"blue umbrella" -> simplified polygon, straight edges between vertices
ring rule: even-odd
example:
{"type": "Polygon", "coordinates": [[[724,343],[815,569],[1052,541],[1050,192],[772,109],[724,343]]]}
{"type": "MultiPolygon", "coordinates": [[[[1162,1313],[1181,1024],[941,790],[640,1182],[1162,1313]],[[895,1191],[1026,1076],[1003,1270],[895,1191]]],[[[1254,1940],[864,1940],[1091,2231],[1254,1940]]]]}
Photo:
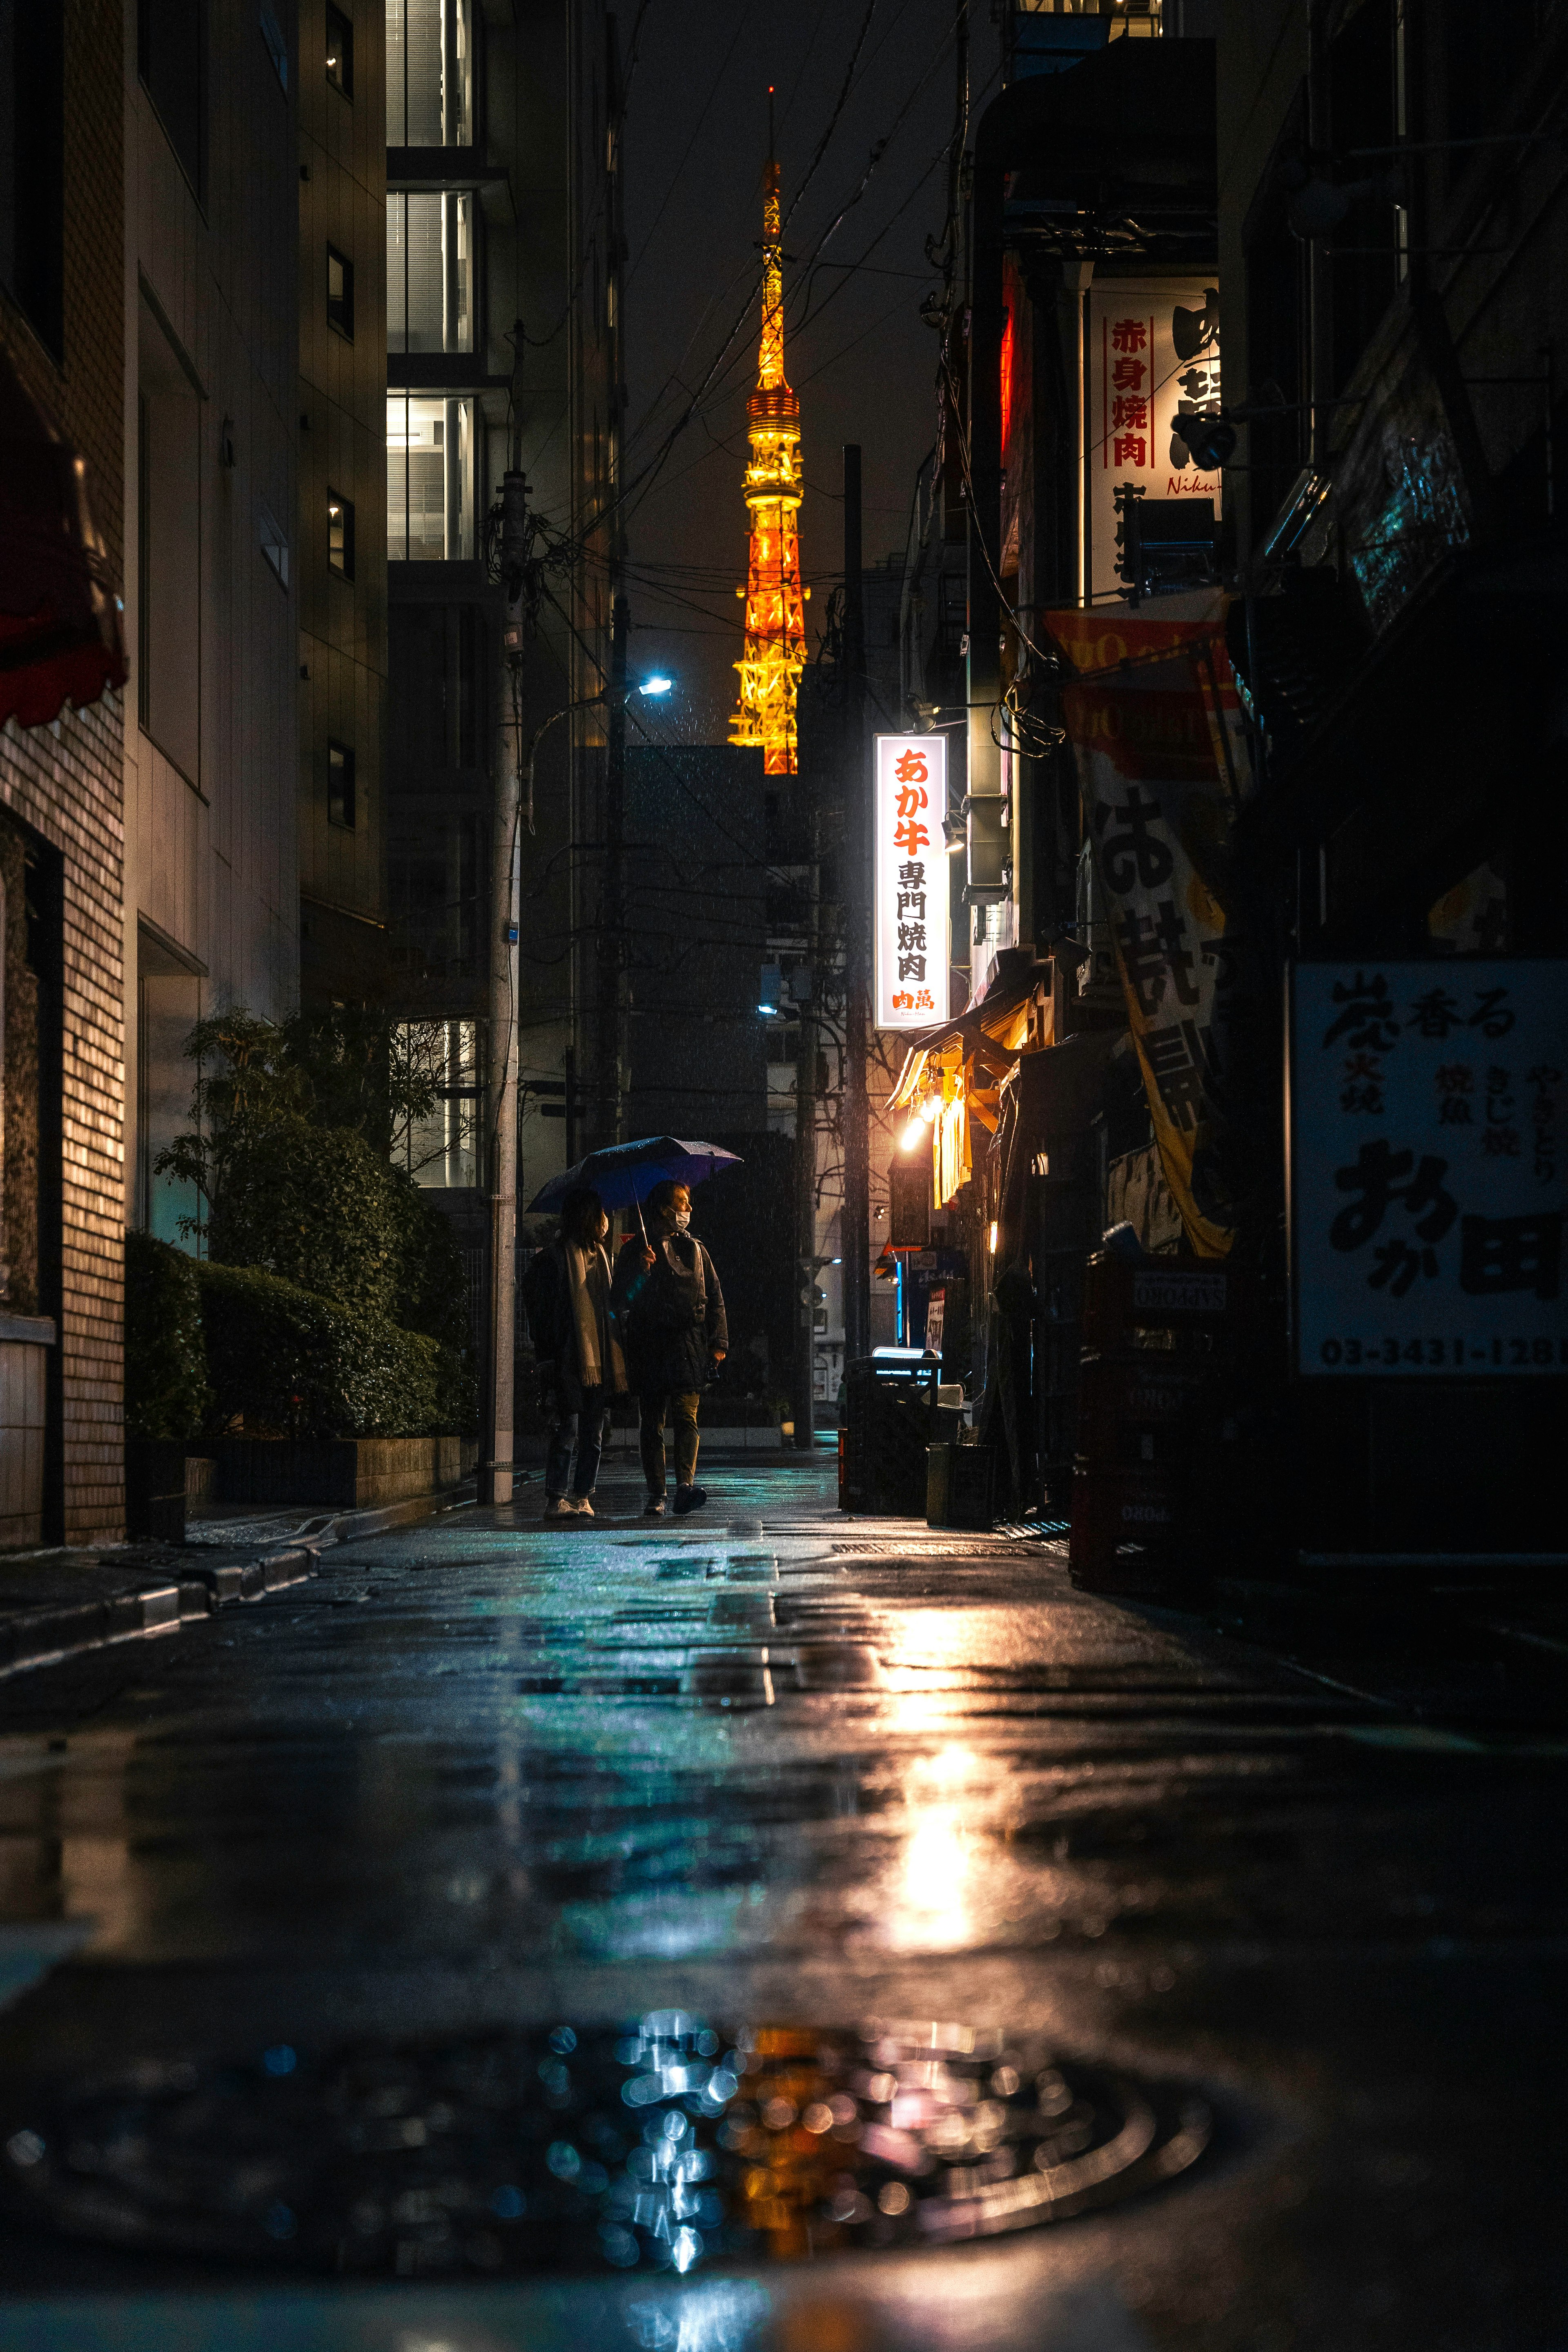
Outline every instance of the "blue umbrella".
{"type": "Polygon", "coordinates": [[[739,1156],[708,1141],[682,1139],[667,1136],[643,1139],[595,1151],[545,1183],[529,1204],[530,1213],[558,1210],[571,1192],[581,1187],[595,1192],[607,1213],[639,1203],[662,1181],[672,1181],[690,1187],[702,1181],[721,1168],[741,1163],[739,1156]]]}

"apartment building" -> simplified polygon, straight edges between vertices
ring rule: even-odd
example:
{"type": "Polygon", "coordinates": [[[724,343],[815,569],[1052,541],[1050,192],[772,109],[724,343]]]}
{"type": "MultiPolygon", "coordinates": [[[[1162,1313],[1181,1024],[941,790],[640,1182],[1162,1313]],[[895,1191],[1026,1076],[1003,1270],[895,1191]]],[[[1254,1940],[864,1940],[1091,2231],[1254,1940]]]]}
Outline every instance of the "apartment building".
{"type": "Polygon", "coordinates": [[[484,1224],[480,1096],[489,958],[492,798],[496,775],[513,766],[525,772],[519,994],[522,1198],[565,1161],[578,1131],[584,1039],[592,1024],[591,964],[576,934],[594,921],[602,875],[605,690],[609,672],[609,541],[620,422],[615,285],[619,262],[614,22],[590,0],[513,7],[497,0],[389,0],[385,13],[386,509],[391,712],[385,772],[391,1001],[405,1019],[441,1025],[446,1086],[435,1121],[410,1142],[412,1172],[444,1195],[478,1270],[484,1224]],[[515,667],[503,656],[498,537],[490,519],[510,465],[526,474],[541,566],[531,599],[531,634],[515,667]]]}

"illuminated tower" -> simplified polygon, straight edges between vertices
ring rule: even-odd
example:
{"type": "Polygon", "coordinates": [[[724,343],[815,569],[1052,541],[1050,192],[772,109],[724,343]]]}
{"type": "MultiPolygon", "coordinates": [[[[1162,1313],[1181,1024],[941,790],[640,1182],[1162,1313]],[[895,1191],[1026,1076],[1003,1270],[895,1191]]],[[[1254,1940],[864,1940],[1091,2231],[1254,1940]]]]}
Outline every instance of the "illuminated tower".
{"type": "Polygon", "coordinates": [[[765,774],[788,775],[796,772],[796,696],[805,654],[804,593],[800,579],[796,515],[802,499],[798,399],[784,378],[778,165],[771,154],[765,171],[763,305],[758,381],[747,404],[751,455],[744,478],[744,495],[750,516],[748,585],[736,593],[745,599],[745,656],[736,665],[741,679],[739,706],[731,721],[731,743],[763,749],[765,774]]]}

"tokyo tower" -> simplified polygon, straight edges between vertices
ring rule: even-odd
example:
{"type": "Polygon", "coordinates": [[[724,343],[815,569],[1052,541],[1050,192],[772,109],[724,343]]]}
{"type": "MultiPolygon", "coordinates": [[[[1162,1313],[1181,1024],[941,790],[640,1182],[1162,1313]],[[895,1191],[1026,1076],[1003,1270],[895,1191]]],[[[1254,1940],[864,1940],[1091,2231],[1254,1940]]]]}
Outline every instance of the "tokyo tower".
{"type": "Polygon", "coordinates": [[[796,698],[805,656],[804,597],[800,576],[796,517],[802,498],[798,400],[784,377],[778,166],[771,152],[765,171],[763,301],[758,380],[747,408],[751,456],[744,478],[744,496],[751,518],[747,586],[735,592],[745,599],[744,657],[735,665],[741,677],[739,705],[731,720],[731,743],[763,749],[766,775],[788,775],[796,772],[796,698]]]}

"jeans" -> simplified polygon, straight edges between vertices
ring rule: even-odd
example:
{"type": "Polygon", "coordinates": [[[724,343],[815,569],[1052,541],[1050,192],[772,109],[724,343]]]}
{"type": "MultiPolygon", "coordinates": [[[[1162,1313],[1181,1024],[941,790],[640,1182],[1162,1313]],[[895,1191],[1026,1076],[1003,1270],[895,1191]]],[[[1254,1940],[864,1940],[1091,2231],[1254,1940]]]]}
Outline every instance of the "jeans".
{"type": "Polygon", "coordinates": [[[546,1464],[546,1489],[548,1497],[564,1496],[571,1483],[573,1491],[579,1499],[594,1492],[608,1422],[608,1410],[602,1389],[584,1389],[581,1411],[563,1412],[552,1433],[546,1464]],[[574,1449],[576,1454],[576,1480],[571,1481],[574,1449]]]}
{"type": "Polygon", "coordinates": [[[639,1440],[642,1466],[650,1496],[663,1496],[666,1486],[666,1462],[664,1427],[667,1408],[673,1416],[676,1477],[679,1486],[694,1484],[699,1442],[698,1421],[700,1391],[645,1393],[639,1396],[639,1440]]]}

